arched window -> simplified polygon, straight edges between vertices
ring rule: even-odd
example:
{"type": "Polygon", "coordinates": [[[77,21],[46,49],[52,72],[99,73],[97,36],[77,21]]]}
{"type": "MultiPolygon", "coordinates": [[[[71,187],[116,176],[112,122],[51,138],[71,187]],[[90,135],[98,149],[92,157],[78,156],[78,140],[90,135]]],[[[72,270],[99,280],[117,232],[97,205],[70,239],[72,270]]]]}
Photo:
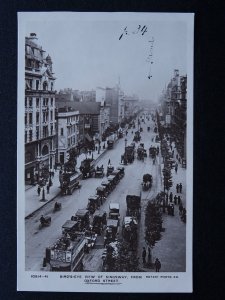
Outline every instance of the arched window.
{"type": "Polygon", "coordinates": [[[42,154],[43,156],[48,154],[49,152],[48,146],[46,144],[42,149],[42,154]]]}
{"type": "Polygon", "coordinates": [[[25,163],[26,163],[30,162],[34,160],[34,156],[32,152],[28,151],[26,151],[25,154],[25,163]]]}
{"type": "Polygon", "coordinates": [[[48,85],[46,81],[44,81],[43,86],[43,90],[48,90],[48,85]]]}

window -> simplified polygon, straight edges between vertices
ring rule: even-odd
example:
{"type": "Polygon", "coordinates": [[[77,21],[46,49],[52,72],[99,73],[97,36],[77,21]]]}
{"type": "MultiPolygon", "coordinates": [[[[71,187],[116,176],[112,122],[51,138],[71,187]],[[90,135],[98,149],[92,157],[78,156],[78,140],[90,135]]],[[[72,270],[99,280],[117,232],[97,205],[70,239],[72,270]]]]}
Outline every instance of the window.
{"type": "Polygon", "coordinates": [[[36,80],[36,90],[39,90],[39,80],[36,80]]]}
{"type": "Polygon", "coordinates": [[[34,80],[30,79],[28,80],[29,86],[29,88],[32,89],[33,81],[34,80]]]}
{"type": "Polygon", "coordinates": [[[29,107],[32,107],[32,97],[29,97],[29,107]]]}
{"type": "Polygon", "coordinates": [[[70,147],[70,138],[68,138],[68,147],[70,147]]]}
{"type": "Polygon", "coordinates": [[[50,114],[51,122],[53,119],[53,111],[51,111],[50,114]]]}
{"type": "Polygon", "coordinates": [[[51,91],[53,91],[53,82],[51,82],[51,91]]]}
{"type": "Polygon", "coordinates": [[[32,113],[29,113],[29,124],[32,124],[33,122],[32,113]]]}
{"type": "Polygon", "coordinates": [[[51,135],[53,135],[53,125],[51,125],[51,135]]]}
{"type": "Polygon", "coordinates": [[[27,143],[27,131],[25,131],[25,143],[27,143]]]}
{"type": "Polygon", "coordinates": [[[27,107],[27,97],[25,97],[25,107],[27,107]]]}
{"type": "Polygon", "coordinates": [[[48,90],[48,85],[46,81],[43,83],[43,90],[46,90],[44,91],[48,90]]]}
{"type": "Polygon", "coordinates": [[[36,123],[39,123],[39,112],[36,112],[36,123]]]}
{"type": "Polygon", "coordinates": [[[29,130],[29,140],[31,143],[32,139],[32,130],[29,130]]]}
{"type": "Polygon", "coordinates": [[[39,126],[37,126],[36,129],[36,138],[38,141],[39,137],[39,126]]]}
{"type": "Polygon", "coordinates": [[[62,137],[64,133],[63,132],[63,128],[61,128],[60,136],[61,135],[62,137]]]}
{"type": "Polygon", "coordinates": [[[27,125],[27,114],[25,114],[25,125],[27,125]]]}
{"type": "Polygon", "coordinates": [[[45,105],[48,106],[48,98],[46,98],[46,100],[45,105]]]}
{"type": "Polygon", "coordinates": [[[38,109],[39,105],[39,98],[36,98],[36,106],[38,109]]]}
{"type": "Polygon", "coordinates": [[[49,115],[47,111],[46,116],[46,122],[48,122],[49,118],[48,119],[49,115]]]}
{"type": "Polygon", "coordinates": [[[44,111],[43,113],[43,117],[42,118],[43,122],[46,122],[46,116],[44,111]]]}
{"type": "Polygon", "coordinates": [[[51,106],[53,106],[53,98],[51,98],[51,106]]]}

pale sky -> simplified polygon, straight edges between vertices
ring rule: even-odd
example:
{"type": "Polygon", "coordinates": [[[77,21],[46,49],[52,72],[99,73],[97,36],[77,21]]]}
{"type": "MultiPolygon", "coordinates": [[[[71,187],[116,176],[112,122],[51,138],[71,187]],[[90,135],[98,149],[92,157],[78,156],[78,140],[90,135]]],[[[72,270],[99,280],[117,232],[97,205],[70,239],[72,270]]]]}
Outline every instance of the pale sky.
{"type": "Polygon", "coordinates": [[[128,95],[136,94],[142,99],[149,99],[156,101],[166,84],[168,84],[173,74],[174,69],[179,69],[181,75],[187,74],[187,22],[181,18],[159,18],[151,18],[151,15],[145,14],[137,20],[128,17],[117,20],[113,20],[109,18],[102,19],[97,17],[91,20],[87,17],[86,18],[66,17],[54,18],[49,12],[43,15],[26,22],[25,27],[25,35],[28,36],[32,32],[36,33],[38,38],[37,43],[51,56],[53,63],[53,71],[57,79],[55,84],[56,90],[67,88],[83,90],[89,90],[94,89],[98,86],[105,87],[112,87],[116,85],[120,77],[121,88],[128,95]],[[149,54],[152,37],[154,37],[152,64],[146,61],[149,54]],[[140,32],[136,34],[131,33],[138,29],[138,25],[147,26],[147,32],[142,36],[140,32]],[[120,41],[119,38],[127,25],[128,36],[124,34],[120,41]],[[152,78],[148,79],[150,65],[152,78]]]}

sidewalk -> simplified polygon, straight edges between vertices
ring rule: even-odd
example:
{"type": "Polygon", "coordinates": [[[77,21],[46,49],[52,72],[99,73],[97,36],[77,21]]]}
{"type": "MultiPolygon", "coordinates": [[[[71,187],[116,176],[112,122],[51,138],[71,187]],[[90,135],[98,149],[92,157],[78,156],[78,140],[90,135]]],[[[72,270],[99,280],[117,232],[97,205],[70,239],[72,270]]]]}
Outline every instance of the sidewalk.
{"type": "MultiPolygon", "coordinates": [[[[171,216],[166,213],[163,213],[163,227],[165,230],[162,234],[161,239],[156,243],[151,252],[152,258],[153,264],[155,260],[158,257],[161,263],[161,267],[160,272],[184,272],[186,268],[186,225],[180,220],[178,205],[174,205],[174,216],[171,216]]],[[[182,168],[178,162],[178,168],[177,175],[174,169],[172,169],[172,177],[173,185],[168,193],[173,192],[173,198],[175,194],[181,196],[182,202],[184,207],[186,207],[186,169],[182,168]],[[182,193],[176,193],[176,184],[182,183],[182,193]]],[[[150,268],[145,268],[140,260],[143,271],[150,272],[155,272],[154,267],[150,268]]],[[[176,160],[176,155],[177,153],[176,148],[173,147],[175,160],[176,160]]],[[[145,246],[147,250],[146,244],[142,246],[145,246]]]]}
{"type": "MultiPolygon", "coordinates": [[[[41,189],[41,192],[39,197],[37,191],[38,185],[34,186],[25,186],[25,217],[27,217],[42,207],[55,198],[60,194],[59,172],[59,170],[58,169],[55,173],[54,178],[53,176],[52,181],[53,185],[50,188],[49,194],[47,194],[46,186],[45,188],[44,186],[45,192],[45,199],[46,200],[42,201],[43,189],[41,189]]],[[[83,160],[87,157],[88,158],[92,158],[92,153],[91,155],[82,153],[77,158],[77,162],[76,171],[78,172],[78,176],[81,174],[79,170],[80,165],[83,160]]],[[[106,150],[107,152],[107,142],[105,142],[106,149],[103,150],[103,148],[104,142],[101,142],[101,150],[99,154],[98,151],[93,151],[93,159],[97,162],[99,157],[104,154],[106,150]]]]}

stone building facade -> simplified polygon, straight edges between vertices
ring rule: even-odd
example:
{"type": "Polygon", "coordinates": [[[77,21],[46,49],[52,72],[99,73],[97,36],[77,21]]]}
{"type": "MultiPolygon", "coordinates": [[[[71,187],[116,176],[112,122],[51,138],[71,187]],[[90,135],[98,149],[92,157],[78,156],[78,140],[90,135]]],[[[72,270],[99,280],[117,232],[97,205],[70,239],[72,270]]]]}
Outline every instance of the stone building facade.
{"type": "Polygon", "coordinates": [[[55,164],[55,156],[56,152],[55,143],[55,96],[54,83],[56,79],[52,70],[52,61],[49,55],[45,56],[45,51],[37,43],[37,39],[36,34],[31,34],[30,36],[25,38],[25,133],[25,182],[28,184],[32,184],[39,180],[40,177],[44,177],[55,164]]]}

